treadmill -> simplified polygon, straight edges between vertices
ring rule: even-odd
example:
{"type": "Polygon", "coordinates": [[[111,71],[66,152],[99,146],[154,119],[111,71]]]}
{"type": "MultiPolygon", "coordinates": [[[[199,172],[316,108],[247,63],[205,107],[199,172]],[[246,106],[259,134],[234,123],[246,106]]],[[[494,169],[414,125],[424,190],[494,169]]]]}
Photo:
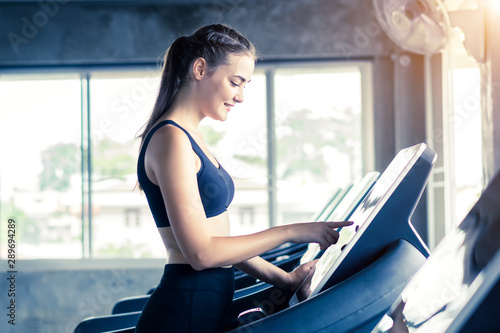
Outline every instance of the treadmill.
{"type": "Polygon", "coordinates": [[[281,331],[290,332],[346,332],[361,328],[365,331],[370,330],[374,327],[400,293],[413,274],[418,270],[430,253],[429,250],[411,224],[410,218],[424,190],[428,178],[436,159],[436,153],[423,143],[401,150],[396,156],[350,218],[354,225],[342,229],[337,243],[329,247],[320,258],[314,269],[289,299],[286,291],[276,291],[260,300],[256,294],[252,302],[255,311],[245,312],[245,316],[255,312],[255,318],[261,318],[230,332],[244,331],[261,332],[281,331]]]}

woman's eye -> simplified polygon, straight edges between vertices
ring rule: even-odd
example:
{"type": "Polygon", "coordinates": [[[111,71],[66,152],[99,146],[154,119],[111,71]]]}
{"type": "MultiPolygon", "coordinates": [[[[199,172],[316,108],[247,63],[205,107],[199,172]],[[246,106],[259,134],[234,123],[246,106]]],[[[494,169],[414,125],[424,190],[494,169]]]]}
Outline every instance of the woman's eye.
{"type": "Polygon", "coordinates": [[[231,81],[232,86],[237,87],[241,86],[240,85],[233,81],[231,81]]]}

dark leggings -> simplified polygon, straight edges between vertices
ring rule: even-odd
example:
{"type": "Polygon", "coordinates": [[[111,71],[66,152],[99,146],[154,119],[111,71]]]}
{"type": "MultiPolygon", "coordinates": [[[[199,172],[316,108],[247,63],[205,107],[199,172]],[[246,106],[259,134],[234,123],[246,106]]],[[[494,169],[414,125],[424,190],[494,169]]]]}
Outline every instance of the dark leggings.
{"type": "Polygon", "coordinates": [[[188,264],[170,264],[165,266],[164,274],[159,284],[145,305],[136,327],[136,333],[173,332],[177,333],[188,332],[192,333],[203,332],[223,332],[229,315],[229,311],[234,292],[234,268],[218,268],[196,271],[188,264]]]}

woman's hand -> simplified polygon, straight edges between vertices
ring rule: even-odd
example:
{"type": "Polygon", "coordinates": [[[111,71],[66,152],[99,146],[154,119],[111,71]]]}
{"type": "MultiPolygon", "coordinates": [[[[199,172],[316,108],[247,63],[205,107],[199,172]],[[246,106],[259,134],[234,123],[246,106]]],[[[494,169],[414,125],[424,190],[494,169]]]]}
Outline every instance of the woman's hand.
{"type": "Polygon", "coordinates": [[[319,259],[317,259],[310,262],[303,264],[298,267],[293,271],[287,274],[287,278],[286,285],[289,288],[293,291],[295,291],[300,285],[303,281],[308,275],[310,273],[315,270],[315,266],[316,264],[319,259]]]}
{"type": "Polygon", "coordinates": [[[290,234],[290,241],[296,243],[318,243],[321,250],[325,250],[331,245],[337,243],[340,234],[334,229],[341,227],[347,227],[354,223],[350,221],[345,221],[343,222],[322,222],[300,223],[289,224],[285,226],[290,234]]]}

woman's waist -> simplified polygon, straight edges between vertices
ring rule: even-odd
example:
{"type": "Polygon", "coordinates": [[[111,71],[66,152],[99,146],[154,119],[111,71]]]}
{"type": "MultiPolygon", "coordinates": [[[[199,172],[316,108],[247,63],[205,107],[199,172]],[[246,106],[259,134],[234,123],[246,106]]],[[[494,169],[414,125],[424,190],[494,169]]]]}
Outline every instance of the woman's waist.
{"type": "MultiPolygon", "coordinates": [[[[182,252],[179,248],[173,247],[169,247],[171,248],[167,248],[167,254],[166,265],[187,265],[191,266],[189,262],[182,253],[182,252]]],[[[226,265],[219,268],[231,268],[234,266],[232,265],[226,265]]]]}
{"type": "Polygon", "coordinates": [[[203,291],[201,290],[214,291],[222,293],[234,293],[234,271],[233,267],[227,268],[212,268],[198,271],[193,269],[191,265],[182,263],[165,264],[164,272],[158,288],[193,290],[203,291]]]}

